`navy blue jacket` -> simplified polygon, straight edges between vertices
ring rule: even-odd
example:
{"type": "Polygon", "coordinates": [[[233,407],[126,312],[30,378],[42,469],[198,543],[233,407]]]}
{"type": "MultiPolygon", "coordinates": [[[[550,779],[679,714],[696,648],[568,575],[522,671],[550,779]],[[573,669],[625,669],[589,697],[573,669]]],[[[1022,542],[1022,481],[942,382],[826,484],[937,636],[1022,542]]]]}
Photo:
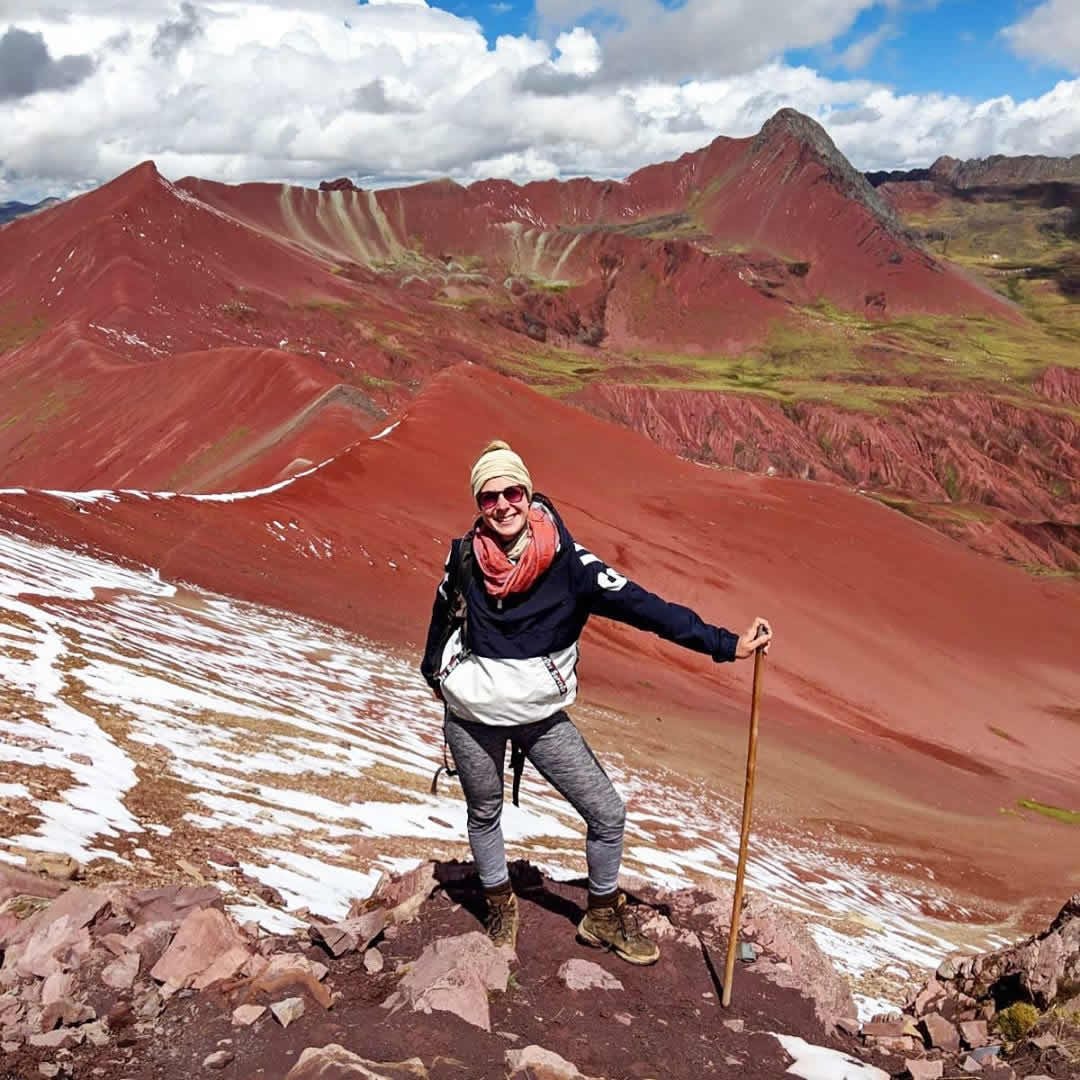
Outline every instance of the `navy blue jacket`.
{"type": "Polygon", "coordinates": [[[528,591],[498,601],[487,594],[476,559],[467,560],[471,571],[463,585],[465,620],[455,619],[452,573],[458,548],[467,538],[453,541],[443,580],[437,590],[421,672],[431,687],[440,689],[451,711],[464,718],[492,724],[511,725],[543,719],[574,702],[577,685],[578,638],[592,613],[623,622],[723,662],[733,660],[739,635],[706,623],[690,608],[666,601],[624,577],[574,541],[551,502],[537,494],[532,504],[553,518],[560,540],[553,562],[528,591]]]}

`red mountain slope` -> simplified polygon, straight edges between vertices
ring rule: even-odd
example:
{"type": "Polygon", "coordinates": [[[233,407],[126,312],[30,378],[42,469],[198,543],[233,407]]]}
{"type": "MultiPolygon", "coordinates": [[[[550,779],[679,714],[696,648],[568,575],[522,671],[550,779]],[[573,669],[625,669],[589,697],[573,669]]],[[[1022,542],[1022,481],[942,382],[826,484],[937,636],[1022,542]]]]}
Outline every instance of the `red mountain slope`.
{"type": "MultiPolygon", "coordinates": [[[[0,519],[12,528],[94,544],[160,567],[161,573],[320,618],[413,648],[421,641],[447,541],[470,523],[467,469],[483,440],[496,433],[510,437],[531,462],[539,486],[559,503],[578,539],[648,586],[737,629],[761,612],[776,621],[779,641],[769,675],[769,734],[776,747],[799,747],[830,768],[852,768],[867,782],[952,808],[992,812],[1021,795],[1064,799],[1080,779],[1080,729],[1073,716],[1080,692],[1074,645],[1080,637],[1080,606],[1067,586],[1031,580],[859,496],[823,486],[709,470],[673,458],[643,439],[476,367],[459,367],[435,377],[387,438],[362,442],[320,470],[270,494],[232,502],[121,497],[88,505],[42,495],[0,497],[0,519]]],[[[662,713],[670,725],[662,755],[688,755],[697,769],[744,724],[746,666],[721,667],[620,626],[604,625],[591,630],[584,677],[589,696],[640,718],[662,713]]],[[[854,795],[832,790],[827,797],[849,805],[854,795]]]]}

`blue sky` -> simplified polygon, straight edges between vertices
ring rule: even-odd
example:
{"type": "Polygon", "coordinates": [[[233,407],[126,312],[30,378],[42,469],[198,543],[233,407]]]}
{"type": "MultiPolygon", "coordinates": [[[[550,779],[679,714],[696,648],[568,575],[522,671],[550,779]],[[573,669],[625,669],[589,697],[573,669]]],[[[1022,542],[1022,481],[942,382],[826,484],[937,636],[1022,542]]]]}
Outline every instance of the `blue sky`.
{"type": "Polygon", "coordinates": [[[900,93],[947,93],[980,100],[1005,95],[1021,100],[1038,96],[1069,75],[1065,69],[1049,61],[1038,62],[1017,57],[1000,32],[1017,22],[1037,5],[1029,0],[930,0],[905,5],[893,12],[879,7],[860,14],[850,32],[835,40],[830,49],[793,50],[785,55],[790,63],[804,63],[836,78],[857,74],[891,86],[900,93]],[[882,40],[863,67],[850,71],[837,61],[849,46],[875,32],[882,32],[882,40]]]}
{"type": "MultiPolygon", "coordinates": [[[[787,50],[780,55],[789,64],[804,65],[835,78],[865,77],[889,86],[899,93],[946,93],[980,100],[1006,95],[1018,100],[1039,96],[1070,75],[1068,69],[1048,60],[1037,61],[1018,57],[1000,33],[1036,8],[1038,0],[908,0],[867,9],[858,15],[849,31],[835,38],[828,46],[787,50]],[[850,46],[879,33],[881,42],[869,52],[866,63],[848,67],[843,56],[850,46]]],[[[490,44],[501,34],[520,35],[537,33],[538,21],[533,4],[525,0],[445,0],[437,5],[480,24],[490,44]]],[[[665,2],[665,7],[676,8],[681,4],[665,2]]]]}

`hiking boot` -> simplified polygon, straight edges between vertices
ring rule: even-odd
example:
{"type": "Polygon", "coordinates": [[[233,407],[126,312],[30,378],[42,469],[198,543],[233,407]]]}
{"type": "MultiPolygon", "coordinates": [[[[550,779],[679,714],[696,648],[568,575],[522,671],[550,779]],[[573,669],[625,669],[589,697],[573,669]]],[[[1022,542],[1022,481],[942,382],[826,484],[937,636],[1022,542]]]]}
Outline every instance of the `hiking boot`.
{"type": "Polygon", "coordinates": [[[625,894],[618,892],[612,904],[596,905],[590,897],[590,907],[578,927],[578,938],[590,946],[609,948],[623,959],[633,964],[650,965],[659,960],[660,950],[654,942],[642,933],[638,926],[635,910],[627,904],[625,894]]]}
{"type": "Polygon", "coordinates": [[[487,898],[488,909],[485,924],[488,936],[496,947],[508,946],[515,951],[519,926],[519,912],[516,894],[509,890],[504,893],[488,893],[487,898]]]}

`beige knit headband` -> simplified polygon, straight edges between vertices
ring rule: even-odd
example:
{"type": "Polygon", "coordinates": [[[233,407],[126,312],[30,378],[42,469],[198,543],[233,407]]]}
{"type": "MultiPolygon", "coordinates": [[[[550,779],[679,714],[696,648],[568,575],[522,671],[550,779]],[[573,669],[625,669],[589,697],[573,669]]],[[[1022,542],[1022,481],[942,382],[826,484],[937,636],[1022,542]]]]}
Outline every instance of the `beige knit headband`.
{"type": "Polygon", "coordinates": [[[478,458],[471,471],[471,485],[474,498],[487,482],[498,477],[505,477],[526,487],[530,501],[534,491],[531,476],[521,457],[510,448],[509,444],[501,440],[495,440],[488,445],[478,458]]]}

